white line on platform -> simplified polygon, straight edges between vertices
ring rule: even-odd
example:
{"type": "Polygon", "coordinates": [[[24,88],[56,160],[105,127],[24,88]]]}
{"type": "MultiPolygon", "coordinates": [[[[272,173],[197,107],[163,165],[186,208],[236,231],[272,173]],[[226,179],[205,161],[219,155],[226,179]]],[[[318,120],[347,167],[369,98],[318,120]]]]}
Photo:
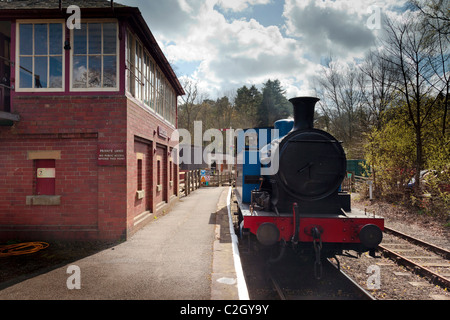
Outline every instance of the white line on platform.
{"type": "Polygon", "coordinates": [[[236,270],[237,282],[239,298],[241,300],[249,300],[249,297],[247,287],[242,268],[238,247],[238,239],[234,231],[232,218],[231,211],[231,197],[232,189],[230,186],[227,200],[227,204],[229,223],[230,231],[232,242],[233,253],[235,269],[236,270]]]}

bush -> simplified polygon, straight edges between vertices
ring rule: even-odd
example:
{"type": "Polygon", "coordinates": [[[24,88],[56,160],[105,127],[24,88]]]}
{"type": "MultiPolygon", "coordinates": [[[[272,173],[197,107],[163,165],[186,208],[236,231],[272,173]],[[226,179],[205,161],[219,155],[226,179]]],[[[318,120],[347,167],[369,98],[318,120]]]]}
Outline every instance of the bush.
{"type": "Polygon", "coordinates": [[[434,121],[430,121],[423,131],[424,174],[420,181],[420,193],[415,193],[412,187],[407,185],[416,174],[416,149],[413,129],[406,119],[401,107],[396,107],[386,117],[387,119],[381,129],[375,129],[367,136],[366,153],[366,159],[372,170],[372,178],[374,182],[374,194],[376,198],[392,202],[400,201],[406,205],[415,207],[420,212],[441,218],[448,219],[450,212],[450,136],[442,132],[442,115],[436,111],[434,121]]]}
{"type": "Polygon", "coordinates": [[[414,144],[411,140],[412,130],[406,126],[404,122],[397,119],[393,119],[386,124],[381,130],[375,129],[368,136],[368,143],[366,146],[366,158],[371,167],[375,195],[389,201],[395,201],[405,197],[405,187],[414,172],[414,144]]]}

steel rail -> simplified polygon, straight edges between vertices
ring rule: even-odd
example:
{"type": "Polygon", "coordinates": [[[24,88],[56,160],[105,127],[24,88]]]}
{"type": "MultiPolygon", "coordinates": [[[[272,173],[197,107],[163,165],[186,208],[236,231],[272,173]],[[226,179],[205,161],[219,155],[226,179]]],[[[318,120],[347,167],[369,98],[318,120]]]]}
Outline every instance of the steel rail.
{"type": "MultiPolygon", "coordinates": [[[[375,300],[377,299],[373,296],[360,285],[344,272],[334,263],[329,259],[326,259],[324,262],[329,264],[334,267],[335,271],[347,281],[353,288],[357,290],[358,294],[359,294],[364,298],[361,300],[375,300]]],[[[281,300],[291,300],[289,299],[293,297],[289,297],[284,291],[274,276],[270,273],[269,277],[272,283],[272,284],[281,300]]]]}
{"type": "Polygon", "coordinates": [[[286,295],[285,294],[283,290],[280,286],[277,280],[276,280],[271,274],[270,279],[281,300],[288,300],[286,295]]]}
{"type": "Polygon", "coordinates": [[[414,244],[418,245],[435,253],[440,255],[446,259],[450,259],[450,251],[441,247],[435,245],[430,243],[413,237],[391,228],[385,227],[384,230],[387,233],[404,239],[414,244]]]}
{"type": "Polygon", "coordinates": [[[419,273],[427,278],[432,284],[436,284],[446,289],[450,289],[450,280],[421,265],[403,256],[396,252],[381,245],[378,245],[378,250],[382,252],[386,256],[392,259],[397,263],[409,268],[413,270],[414,272],[419,273]]]}
{"type": "Polygon", "coordinates": [[[327,260],[329,264],[330,264],[337,269],[336,270],[350,282],[359,290],[361,294],[369,300],[377,300],[376,298],[367,291],[360,285],[349,276],[340,268],[328,258],[327,260]]]}

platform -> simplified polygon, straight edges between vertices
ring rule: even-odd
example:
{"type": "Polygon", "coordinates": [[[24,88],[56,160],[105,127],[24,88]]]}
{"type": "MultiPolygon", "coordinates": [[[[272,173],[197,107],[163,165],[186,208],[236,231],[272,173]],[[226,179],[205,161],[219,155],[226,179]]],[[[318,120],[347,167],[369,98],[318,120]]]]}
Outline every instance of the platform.
{"type": "Polygon", "coordinates": [[[168,214],[155,220],[136,233],[131,239],[116,246],[69,264],[79,267],[81,289],[69,289],[67,283],[71,275],[68,271],[68,264],[47,273],[38,275],[4,289],[0,291],[0,300],[100,300],[240,300],[238,289],[238,277],[236,273],[231,229],[229,227],[227,204],[230,187],[218,187],[216,188],[202,188],[181,199],[168,214]]]}

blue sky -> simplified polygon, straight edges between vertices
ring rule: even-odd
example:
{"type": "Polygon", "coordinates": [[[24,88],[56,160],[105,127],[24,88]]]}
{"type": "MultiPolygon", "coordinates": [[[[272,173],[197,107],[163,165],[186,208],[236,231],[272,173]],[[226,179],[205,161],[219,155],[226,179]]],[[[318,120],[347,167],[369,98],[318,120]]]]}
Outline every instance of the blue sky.
{"type": "Polygon", "coordinates": [[[284,6],[284,1],[272,1],[266,4],[260,4],[249,6],[245,9],[241,11],[237,11],[223,9],[220,5],[217,5],[213,8],[223,14],[229,23],[230,23],[234,20],[246,19],[244,20],[254,19],[264,26],[267,27],[274,25],[279,27],[283,27],[284,20],[282,17],[284,6]]]}
{"type": "Polygon", "coordinates": [[[169,0],[162,1],[128,0],[116,0],[121,3],[139,8],[162,49],[178,76],[181,82],[189,80],[197,83],[203,97],[214,99],[231,94],[244,85],[253,85],[260,86],[269,79],[279,79],[289,98],[297,96],[314,94],[314,77],[321,72],[323,63],[331,56],[341,63],[357,63],[363,59],[365,53],[376,45],[375,41],[381,25],[370,26],[377,8],[381,15],[398,16],[405,1],[391,0],[365,0],[361,1],[339,0],[169,0]]]}

